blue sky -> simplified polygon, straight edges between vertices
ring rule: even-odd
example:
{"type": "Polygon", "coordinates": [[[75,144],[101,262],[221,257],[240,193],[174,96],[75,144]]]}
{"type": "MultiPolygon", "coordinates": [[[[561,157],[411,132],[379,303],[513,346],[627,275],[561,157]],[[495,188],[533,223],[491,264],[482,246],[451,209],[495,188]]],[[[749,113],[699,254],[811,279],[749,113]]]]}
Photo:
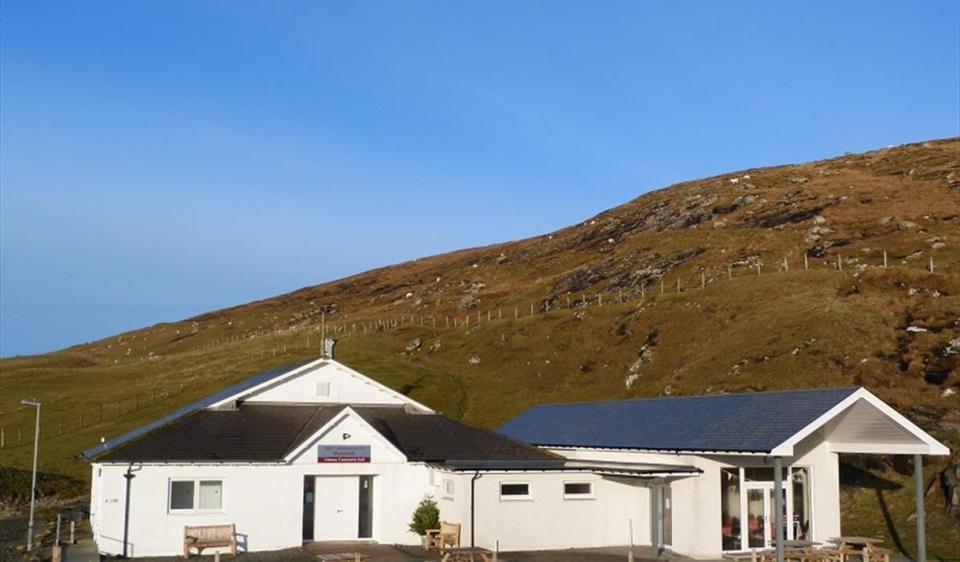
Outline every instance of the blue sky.
{"type": "Polygon", "coordinates": [[[3,0],[0,16],[0,356],[47,351],[137,327],[268,296],[409,258],[548,232],[670,183],[753,166],[801,161],[912,141],[960,134],[960,3],[953,0],[922,2],[480,2],[38,2],[3,0]]]}

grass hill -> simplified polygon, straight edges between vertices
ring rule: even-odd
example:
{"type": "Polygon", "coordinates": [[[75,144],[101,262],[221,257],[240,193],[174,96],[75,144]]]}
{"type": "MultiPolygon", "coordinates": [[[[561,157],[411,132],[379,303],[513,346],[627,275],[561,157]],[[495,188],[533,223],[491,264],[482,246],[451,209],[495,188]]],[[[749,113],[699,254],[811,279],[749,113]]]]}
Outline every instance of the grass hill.
{"type": "MultiPolygon", "coordinates": [[[[88,467],[75,457],[81,450],[257,372],[319,354],[321,330],[338,339],[338,359],[435,408],[474,424],[493,427],[538,402],[861,384],[898,408],[957,451],[960,444],[960,141],[955,137],[802,164],[747,170],[680,184],[650,193],[570,227],[541,236],[415,260],[177,322],[164,323],[43,355],[0,360],[0,406],[4,436],[0,465],[25,468],[31,456],[32,412],[17,406],[20,397],[35,395],[44,399],[43,470],[86,480],[88,467]]],[[[845,459],[844,531],[883,536],[908,551],[913,542],[911,468],[900,459],[845,459]]],[[[947,458],[927,468],[930,555],[960,555],[960,521],[949,513],[947,458]]]]}

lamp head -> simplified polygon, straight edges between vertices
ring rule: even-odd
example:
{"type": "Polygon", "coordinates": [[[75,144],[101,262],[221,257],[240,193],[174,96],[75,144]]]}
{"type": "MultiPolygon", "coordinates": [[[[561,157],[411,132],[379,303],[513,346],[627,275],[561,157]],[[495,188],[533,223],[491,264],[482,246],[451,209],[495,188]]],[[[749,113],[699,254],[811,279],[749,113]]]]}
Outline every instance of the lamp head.
{"type": "Polygon", "coordinates": [[[38,399],[34,398],[25,398],[21,400],[21,404],[25,405],[36,406],[40,406],[42,402],[38,399]]]}

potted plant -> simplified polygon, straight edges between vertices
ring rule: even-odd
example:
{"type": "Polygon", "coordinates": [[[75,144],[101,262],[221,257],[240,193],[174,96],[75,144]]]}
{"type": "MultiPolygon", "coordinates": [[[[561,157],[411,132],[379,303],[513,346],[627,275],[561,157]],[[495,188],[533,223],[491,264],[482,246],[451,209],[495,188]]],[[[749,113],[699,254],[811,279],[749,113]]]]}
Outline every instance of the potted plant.
{"type": "Polygon", "coordinates": [[[436,501],[432,496],[426,495],[420,502],[412,515],[412,518],[408,528],[422,537],[422,543],[425,549],[430,547],[429,540],[427,536],[427,532],[433,530],[437,530],[440,524],[439,517],[439,509],[436,501]]]}

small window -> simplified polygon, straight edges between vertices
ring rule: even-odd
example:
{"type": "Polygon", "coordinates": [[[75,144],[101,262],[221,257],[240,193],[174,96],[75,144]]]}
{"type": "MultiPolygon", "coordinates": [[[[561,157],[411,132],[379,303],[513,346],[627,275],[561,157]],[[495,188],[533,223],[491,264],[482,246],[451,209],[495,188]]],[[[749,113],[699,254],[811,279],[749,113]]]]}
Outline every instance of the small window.
{"type": "Polygon", "coordinates": [[[443,484],[443,489],[444,497],[449,498],[453,498],[454,496],[455,488],[454,481],[450,479],[444,479],[443,484]]]}
{"type": "Polygon", "coordinates": [[[194,481],[175,481],[171,483],[170,510],[190,510],[194,509],[194,481]]]}
{"type": "Polygon", "coordinates": [[[330,397],[330,390],[331,382],[316,382],[315,387],[316,397],[330,397]]]}
{"type": "Polygon", "coordinates": [[[592,483],[590,482],[564,482],[564,499],[586,499],[593,498],[592,483]]]}
{"type": "Polygon", "coordinates": [[[169,510],[174,511],[219,511],[223,508],[222,491],[222,480],[176,480],[170,482],[170,489],[169,510]]]}
{"type": "Polygon", "coordinates": [[[531,498],[530,487],[530,483],[500,483],[500,496],[501,500],[512,500],[529,499],[531,498]]]}
{"type": "Polygon", "coordinates": [[[200,510],[219,510],[222,506],[222,481],[200,481],[199,486],[199,491],[198,502],[200,510]]]}

